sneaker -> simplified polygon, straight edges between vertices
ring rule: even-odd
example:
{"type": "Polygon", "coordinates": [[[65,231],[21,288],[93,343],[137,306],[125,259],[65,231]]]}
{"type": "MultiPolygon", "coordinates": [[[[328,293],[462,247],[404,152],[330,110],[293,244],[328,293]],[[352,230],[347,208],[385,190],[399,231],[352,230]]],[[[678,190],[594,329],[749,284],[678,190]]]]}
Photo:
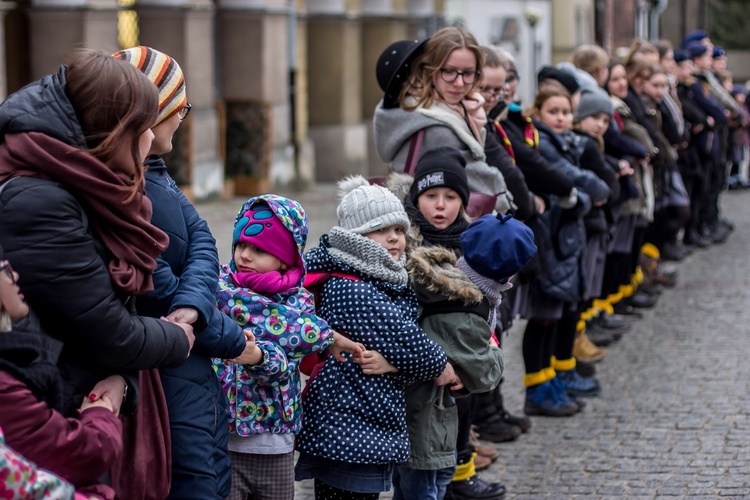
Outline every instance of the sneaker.
{"type": "Polygon", "coordinates": [[[615,313],[621,316],[625,316],[630,317],[635,319],[639,319],[643,317],[643,314],[635,308],[630,305],[623,299],[614,305],[613,309],[615,313]]]}
{"type": "Polygon", "coordinates": [[[521,428],[511,424],[502,419],[501,415],[496,413],[489,418],[481,422],[476,424],[478,434],[481,439],[493,442],[506,442],[514,440],[523,433],[521,428]]]}
{"type": "Polygon", "coordinates": [[[645,283],[645,282],[639,285],[638,289],[653,297],[657,297],[663,293],[663,286],[657,283],[645,283]]]}
{"type": "Polygon", "coordinates": [[[579,361],[582,361],[586,363],[594,363],[600,361],[606,357],[606,350],[603,349],[596,346],[589,340],[584,331],[577,333],[574,343],[573,352],[574,357],[579,361]]]}
{"type": "Polygon", "coordinates": [[[612,315],[605,314],[601,314],[597,317],[598,325],[607,330],[614,329],[621,330],[624,334],[632,328],[631,322],[623,318],[612,315]]]}
{"type": "Polygon", "coordinates": [[[682,261],[687,255],[680,248],[673,244],[668,243],[664,244],[660,250],[660,256],[663,260],[672,261],[682,261]]]}
{"type": "Polygon", "coordinates": [[[569,395],[566,391],[565,387],[563,383],[559,378],[560,377],[555,376],[550,382],[555,392],[558,399],[562,401],[569,401],[575,405],[576,405],[579,411],[586,407],[586,402],[573,395],[569,395]]]}
{"type": "Polygon", "coordinates": [[[550,380],[537,385],[526,388],[526,400],[524,410],[527,415],[540,415],[557,417],[574,415],[580,408],[567,398],[561,398],[555,390],[550,380]]]}
{"type": "Polygon", "coordinates": [[[638,308],[644,308],[646,309],[654,307],[656,305],[657,299],[649,295],[642,291],[638,290],[633,295],[626,299],[623,300],[633,307],[638,308]]]}
{"type": "Polygon", "coordinates": [[[586,377],[593,377],[596,373],[596,369],[595,364],[581,361],[576,359],[576,370],[581,376],[586,377]]]}
{"type": "Polygon", "coordinates": [[[501,414],[501,418],[509,424],[519,427],[523,433],[527,432],[531,428],[532,424],[531,420],[526,416],[516,416],[511,414],[504,409],[503,409],[501,414]]]}
{"type": "Polygon", "coordinates": [[[556,378],[560,380],[567,394],[577,397],[593,397],[599,395],[601,389],[599,383],[595,379],[583,377],[574,370],[568,370],[566,371],[558,371],[556,378]]]}
{"type": "Polygon", "coordinates": [[[590,323],[587,323],[585,333],[588,338],[592,344],[598,347],[605,347],[611,344],[616,340],[615,336],[608,331],[598,327],[594,324],[590,323]]]}
{"type": "Polygon", "coordinates": [[[695,229],[691,229],[686,232],[683,241],[689,244],[693,245],[698,248],[705,248],[711,245],[711,241],[705,237],[699,232],[695,229]]]}
{"type": "Polygon", "coordinates": [[[447,500],[492,500],[501,499],[505,494],[505,487],[500,483],[490,483],[485,481],[475,474],[475,475],[465,480],[459,481],[453,481],[448,485],[445,498],[447,500]]]}

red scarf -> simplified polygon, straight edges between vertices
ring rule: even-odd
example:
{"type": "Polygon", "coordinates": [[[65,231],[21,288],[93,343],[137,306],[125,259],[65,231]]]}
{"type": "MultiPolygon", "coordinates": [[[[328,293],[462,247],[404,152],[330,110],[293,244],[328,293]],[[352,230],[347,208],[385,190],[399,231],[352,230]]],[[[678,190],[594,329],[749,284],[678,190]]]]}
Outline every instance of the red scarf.
{"type": "Polygon", "coordinates": [[[167,248],[169,240],[166,234],[151,224],[152,204],[144,195],[144,189],[140,189],[131,203],[123,204],[131,192],[132,182],[126,174],[115,172],[97,158],[85,151],[38,132],[5,135],[5,143],[0,145],[0,183],[19,176],[42,178],[57,181],[67,186],[86,202],[86,213],[94,229],[113,256],[108,265],[109,274],[115,288],[124,293],[139,295],[153,290],[152,274],[156,266],[156,258],[167,248]]]}

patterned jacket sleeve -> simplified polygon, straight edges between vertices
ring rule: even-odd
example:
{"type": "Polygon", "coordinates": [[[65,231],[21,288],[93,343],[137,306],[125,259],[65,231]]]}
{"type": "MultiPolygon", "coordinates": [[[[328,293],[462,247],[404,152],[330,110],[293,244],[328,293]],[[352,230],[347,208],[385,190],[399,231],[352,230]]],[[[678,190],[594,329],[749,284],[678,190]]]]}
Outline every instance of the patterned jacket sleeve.
{"type": "Polygon", "coordinates": [[[356,282],[334,278],[325,284],[323,292],[324,302],[332,328],[346,332],[351,340],[364,344],[367,349],[377,351],[398,370],[401,376],[413,380],[432,380],[438,377],[443,371],[447,362],[446,354],[438,344],[428,338],[412,318],[407,318],[400,308],[386,295],[365,282],[356,282]]]}

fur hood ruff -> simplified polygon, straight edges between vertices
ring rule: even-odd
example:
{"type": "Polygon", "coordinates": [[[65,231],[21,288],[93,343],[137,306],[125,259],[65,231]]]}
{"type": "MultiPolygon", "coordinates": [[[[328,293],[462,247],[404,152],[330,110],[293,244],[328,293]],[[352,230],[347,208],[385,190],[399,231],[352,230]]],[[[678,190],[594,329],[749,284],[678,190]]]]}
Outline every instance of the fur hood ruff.
{"type": "Polygon", "coordinates": [[[483,300],[483,294],[480,290],[463,271],[456,267],[457,256],[452,252],[444,247],[420,247],[413,250],[407,262],[407,268],[411,278],[417,287],[439,296],[439,300],[461,301],[466,305],[471,305],[479,303],[483,300]]]}

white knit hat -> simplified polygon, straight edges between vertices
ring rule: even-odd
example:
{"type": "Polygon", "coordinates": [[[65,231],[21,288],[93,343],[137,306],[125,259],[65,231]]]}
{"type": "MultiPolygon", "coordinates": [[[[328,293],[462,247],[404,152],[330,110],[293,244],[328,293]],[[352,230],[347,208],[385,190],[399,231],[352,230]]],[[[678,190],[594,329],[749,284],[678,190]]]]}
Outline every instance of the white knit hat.
{"type": "Polygon", "coordinates": [[[410,221],[401,201],[387,189],[382,186],[372,185],[363,177],[358,175],[345,178],[338,183],[339,193],[342,199],[337,209],[337,213],[340,227],[358,234],[365,234],[394,225],[399,225],[408,230],[410,221]]]}

